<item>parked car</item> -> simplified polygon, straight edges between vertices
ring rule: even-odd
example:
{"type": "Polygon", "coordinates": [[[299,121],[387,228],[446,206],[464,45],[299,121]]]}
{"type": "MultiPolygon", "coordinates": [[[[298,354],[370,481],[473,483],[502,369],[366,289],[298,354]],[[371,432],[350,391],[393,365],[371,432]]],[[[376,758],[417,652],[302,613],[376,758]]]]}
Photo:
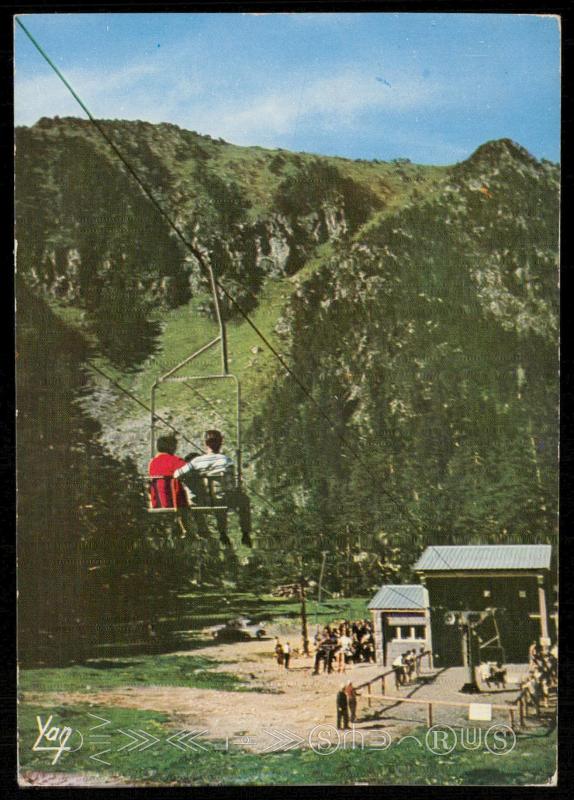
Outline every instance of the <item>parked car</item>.
{"type": "Polygon", "coordinates": [[[255,639],[259,640],[265,636],[266,632],[262,623],[252,623],[248,618],[235,618],[221,625],[215,626],[211,629],[212,634],[216,641],[225,642],[247,641],[255,639]]]}

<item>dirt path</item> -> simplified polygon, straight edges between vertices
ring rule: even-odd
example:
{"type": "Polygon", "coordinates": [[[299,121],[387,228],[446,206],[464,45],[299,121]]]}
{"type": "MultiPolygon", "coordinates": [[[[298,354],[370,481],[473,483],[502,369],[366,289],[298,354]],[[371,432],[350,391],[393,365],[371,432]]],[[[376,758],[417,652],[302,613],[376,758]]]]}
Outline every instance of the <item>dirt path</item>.
{"type": "MultiPolygon", "coordinates": [[[[336,723],[335,696],[341,684],[351,679],[356,686],[384,672],[380,665],[362,664],[347,667],[346,673],[312,675],[313,658],[296,655],[289,670],[279,666],[273,657],[273,639],[268,640],[215,645],[200,649],[173,653],[179,656],[203,656],[221,662],[214,671],[229,672],[242,677],[249,691],[232,691],[166,686],[126,686],[118,689],[90,692],[27,693],[26,701],[47,705],[88,703],[96,705],[160,711],[168,715],[174,728],[201,731],[204,737],[221,740],[250,736],[258,741],[241,743],[248,749],[260,749],[262,739],[272,728],[288,731],[302,738],[301,747],[308,746],[309,735],[315,726],[336,723]]],[[[367,706],[365,690],[360,698],[357,729],[365,731],[382,727],[399,736],[426,721],[426,706],[421,704],[387,704],[383,718],[379,720],[375,712],[382,707],[376,696],[381,690],[378,685],[373,690],[373,714],[367,706]]],[[[458,692],[466,676],[463,668],[452,668],[424,675],[420,683],[400,690],[400,696],[436,701],[440,699],[468,703],[469,697],[458,692]]],[[[435,722],[463,725],[468,718],[468,705],[458,708],[434,706],[435,722]]],[[[498,693],[494,692],[481,695],[480,702],[505,704],[516,699],[517,688],[498,693]]],[[[387,682],[386,694],[397,695],[391,681],[387,682]]]]}
{"type": "Polygon", "coordinates": [[[205,736],[220,739],[249,735],[255,736],[267,729],[277,728],[286,729],[306,739],[313,727],[319,724],[335,722],[335,695],[341,683],[350,679],[357,685],[381,673],[381,666],[361,664],[348,667],[345,674],[326,674],[312,675],[313,658],[301,656],[295,657],[289,670],[279,667],[272,656],[273,640],[236,643],[231,645],[220,644],[197,650],[174,653],[179,656],[203,656],[225,662],[217,667],[217,671],[234,673],[244,678],[251,691],[223,691],[207,689],[161,686],[138,686],[92,692],[27,693],[24,700],[47,705],[84,703],[164,712],[170,716],[175,727],[207,730],[205,736]]]}

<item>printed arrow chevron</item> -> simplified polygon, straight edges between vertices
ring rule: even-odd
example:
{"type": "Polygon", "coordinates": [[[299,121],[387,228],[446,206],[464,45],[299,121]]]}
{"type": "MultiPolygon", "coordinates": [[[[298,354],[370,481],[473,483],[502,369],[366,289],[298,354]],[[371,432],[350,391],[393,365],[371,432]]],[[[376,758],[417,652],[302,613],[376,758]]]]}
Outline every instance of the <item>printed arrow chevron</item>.
{"type": "Polygon", "coordinates": [[[127,732],[119,729],[117,731],[132,740],[122,747],[118,749],[118,752],[125,750],[129,752],[136,750],[142,751],[152,746],[160,741],[160,739],[140,729],[136,731],[129,729],[127,732]]]}
{"type": "Polygon", "coordinates": [[[111,720],[106,719],[99,716],[88,711],[88,715],[96,719],[102,720],[101,724],[97,725],[94,726],[89,729],[90,731],[95,730],[99,728],[105,727],[110,724],[111,724],[111,720]]]}
{"type": "Polygon", "coordinates": [[[266,733],[274,738],[276,742],[273,742],[260,752],[273,752],[279,750],[289,750],[305,742],[305,740],[288,730],[273,729],[271,730],[265,730],[266,733]]]}
{"type": "Polygon", "coordinates": [[[181,750],[189,749],[192,750],[206,750],[208,749],[194,739],[207,733],[207,730],[203,730],[197,731],[184,729],[184,730],[179,731],[166,739],[166,742],[175,747],[181,750]]]}
{"type": "Polygon", "coordinates": [[[105,765],[110,766],[111,766],[110,762],[107,762],[100,758],[98,757],[111,751],[108,749],[106,750],[100,751],[99,753],[89,756],[90,759],[98,762],[105,765]]]}

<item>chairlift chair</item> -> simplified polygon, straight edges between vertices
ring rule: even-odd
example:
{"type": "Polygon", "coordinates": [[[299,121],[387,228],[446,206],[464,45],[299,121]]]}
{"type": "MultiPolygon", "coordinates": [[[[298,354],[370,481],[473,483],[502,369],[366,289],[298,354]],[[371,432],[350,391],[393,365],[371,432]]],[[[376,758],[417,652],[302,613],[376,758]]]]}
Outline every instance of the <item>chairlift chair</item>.
{"type": "Polygon", "coordinates": [[[194,384],[226,381],[233,383],[235,399],[235,466],[233,471],[210,472],[199,476],[193,491],[196,502],[182,504],[178,502],[183,483],[170,475],[151,476],[147,481],[148,514],[172,514],[181,516],[182,513],[227,514],[230,510],[239,512],[240,496],[244,494],[242,487],[241,422],[241,392],[239,379],[229,372],[225,324],[222,318],[216,286],[212,268],[208,265],[219,330],[218,336],[187,357],[167,372],[157,378],[151,388],[150,409],[150,447],[152,459],[156,453],[156,430],[158,418],[156,411],[156,394],[161,385],[172,383],[180,383],[193,391],[194,384]],[[180,375],[181,370],[216,345],[221,345],[221,372],[217,374],[201,375],[180,375]],[[157,498],[162,495],[168,500],[162,506],[153,506],[152,501],[152,492],[154,484],[157,498]],[[164,490],[160,494],[159,487],[163,485],[164,490]]]}

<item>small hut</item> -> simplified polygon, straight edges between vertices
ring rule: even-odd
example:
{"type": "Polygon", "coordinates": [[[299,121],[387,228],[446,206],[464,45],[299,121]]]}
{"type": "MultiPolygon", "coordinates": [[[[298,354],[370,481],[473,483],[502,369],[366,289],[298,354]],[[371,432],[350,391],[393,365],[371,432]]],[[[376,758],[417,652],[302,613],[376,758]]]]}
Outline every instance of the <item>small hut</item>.
{"type": "Polygon", "coordinates": [[[384,666],[390,666],[397,656],[414,649],[419,653],[421,648],[432,652],[431,630],[428,592],[422,585],[383,585],[372,599],[368,605],[373,617],[376,656],[377,662],[384,666]]]}
{"type": "Polygon", "coordinates": [[[550,607],[554,614],[548,614],[548,600],[553,601],[551,563],[552,549],[550,545],[490,545],[434,546],[427,547],[413,567],[422,584],[427,588],[432,608],[432,633],[435,651],[440,658],[440,666],[457,666],[463,663],[460,632],[457,626],[449,623],[448,618],[454,612],[467,610],[476,612],[490,610],[492,617],[477,633],[481,640],[484,653],[508,663],[525,663],[528,659],[528,650],[531,643],[538,640],[544,645],[549,645],[551,633],[548,617],[555,622],[556,606],[550,607]]]}

